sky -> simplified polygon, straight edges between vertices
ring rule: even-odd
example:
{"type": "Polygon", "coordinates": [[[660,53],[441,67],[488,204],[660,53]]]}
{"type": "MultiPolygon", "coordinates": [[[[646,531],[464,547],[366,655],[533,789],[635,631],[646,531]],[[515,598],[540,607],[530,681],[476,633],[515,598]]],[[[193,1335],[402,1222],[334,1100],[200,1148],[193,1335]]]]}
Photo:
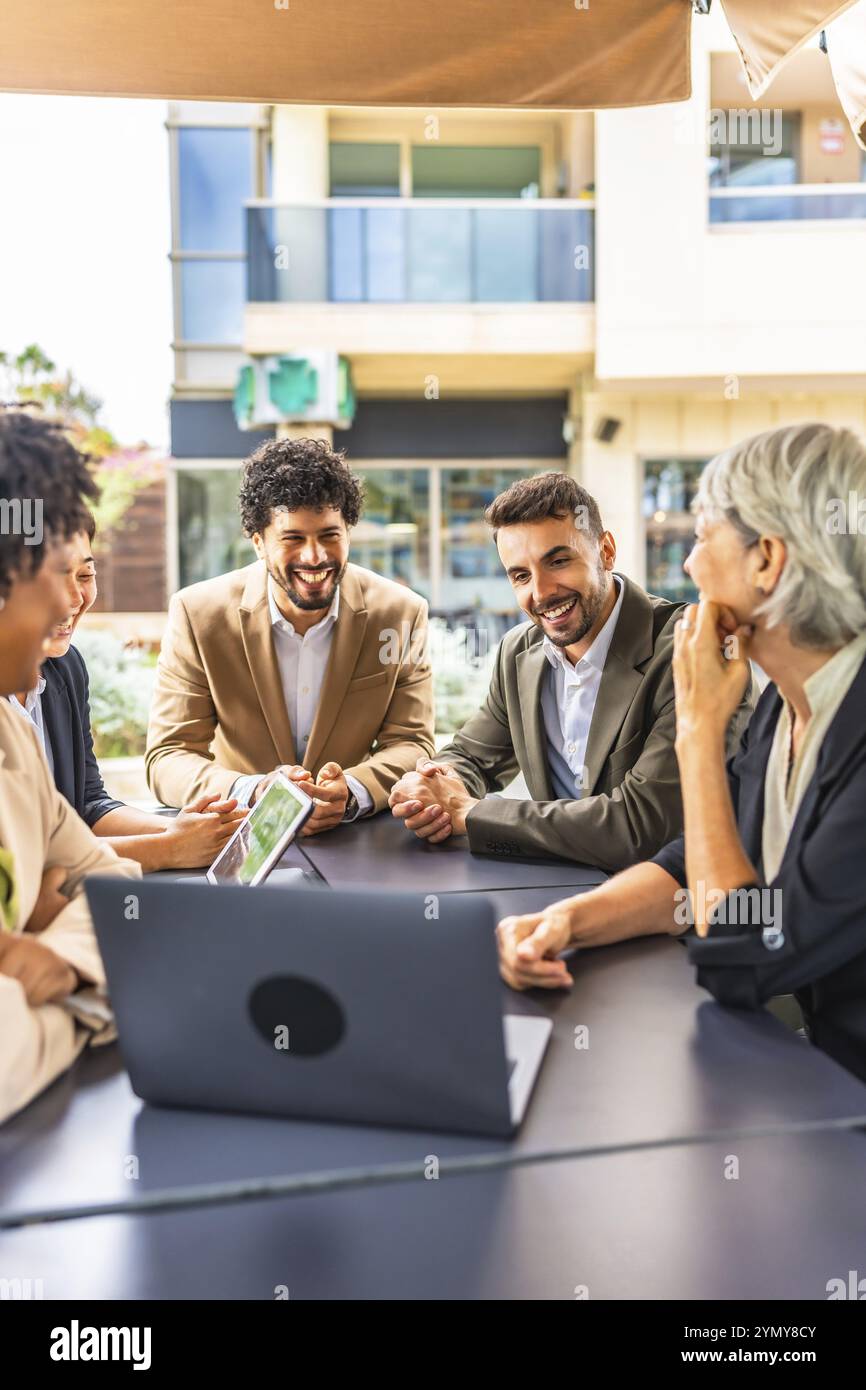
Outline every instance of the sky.
{"type": "Polygon", "coordinates": [[[13,355],[30,343],[37,342],[62,371],[69,367],[84,387],[105,402],[100,419],[126,445],[144,440],[158,449],[168,449],[168,401],[172,377],[172,327],[167,109],[164,101],[0,94],[0,166],[4,170],[0,193],[0,350],[13,355]]]}

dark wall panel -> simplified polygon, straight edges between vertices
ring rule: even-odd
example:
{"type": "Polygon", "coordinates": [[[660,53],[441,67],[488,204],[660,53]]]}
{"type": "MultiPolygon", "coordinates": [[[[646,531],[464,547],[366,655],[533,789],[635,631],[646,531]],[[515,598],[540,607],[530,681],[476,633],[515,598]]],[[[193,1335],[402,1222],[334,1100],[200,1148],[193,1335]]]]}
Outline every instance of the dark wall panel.
{"type": "Polygon", "coordinates": [[[273,437],[274,431],[242,431],[236,426],[231,399],[217,400],[174,400],[170,402],[171,454],[176,458],[244,458],[262,442],[273,437]]]}
{"type": "MultiPolygon", "coordinates": [[[[489,458],[528,457],[555,460],[565,458],[567,450],[562,435],[562,421],[568,405],[564,397],[496,400],[360,400],[351,430],[335,431],[335,446],[346,449],[350,459],[379,458],[489,458]]],[[[175,400],[171,404],[172,455],[176,458],[243,458],[274,432],[245,432],[237,429],[230,400],[194,401],[175,400]]]]}
{"type": "Polygon", "coordinates": [[[449,458],[532,457],[556,459],[566,456],[566,446],[562,436],[562,423],[566,408],[566,397],[498,400],[360,400],[351,431],[335,431],[335,443],[348,450],[352,458],[449,458]]]}

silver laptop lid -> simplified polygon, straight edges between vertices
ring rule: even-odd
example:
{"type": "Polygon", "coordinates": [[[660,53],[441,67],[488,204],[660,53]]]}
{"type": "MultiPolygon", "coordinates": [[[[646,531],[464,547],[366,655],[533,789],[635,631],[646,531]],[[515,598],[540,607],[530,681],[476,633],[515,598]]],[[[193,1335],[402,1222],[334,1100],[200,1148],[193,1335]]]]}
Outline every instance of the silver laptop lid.
{"type": "Polygon", "coordinates": [[[164,1104],[507,1135],[511,1128],[493,907],[481,896],[390,894],[263,886],[254,890],[169,881],[92,878],[85,883],[119,1028],[120,1044],[135,1092],[144,1099],[164,1104]]]}

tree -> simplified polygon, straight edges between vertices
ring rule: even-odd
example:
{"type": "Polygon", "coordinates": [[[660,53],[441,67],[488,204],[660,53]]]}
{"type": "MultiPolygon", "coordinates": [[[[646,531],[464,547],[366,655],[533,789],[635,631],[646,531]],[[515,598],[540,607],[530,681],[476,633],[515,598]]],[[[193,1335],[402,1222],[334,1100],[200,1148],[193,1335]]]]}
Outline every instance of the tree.
{"type": "Polygon", "coordinates": [[[103,402],[84,388],[69,369],[60,374],[56,365],[37,344],[30,344],[15,356],[0,351],[0,400],[39,407],[50,418],[60,420],[77,447],[91,459],[93,473],[100,490],[98,501],[93,508],[99,534],[105,540],[110,532],[117,527],[140,490],[159,478],[165,462],[143,442],[133,446],[123,446],[107,428],[98,422],[103,402]]]}

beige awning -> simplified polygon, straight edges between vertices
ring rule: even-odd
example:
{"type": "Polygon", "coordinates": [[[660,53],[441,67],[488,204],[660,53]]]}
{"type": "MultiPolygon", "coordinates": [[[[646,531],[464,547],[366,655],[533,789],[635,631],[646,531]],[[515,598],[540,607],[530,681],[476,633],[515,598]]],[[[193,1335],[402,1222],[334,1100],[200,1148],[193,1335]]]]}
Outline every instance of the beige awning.
{"type": "Polygon", "coordinates": [[[828,53],[839,97],[859,145],[866,151],[866,4],[861,1],[834,23],[828,34],[828,53]]]}
{"type": "Polygon", "coordinates": [[[493,0],[222,0],[2,0],[0,24],[0,90],[325,104],[582,108],[622,107],[685,100],[690,93],[691,0],[493,0]]]}
{"type": "MultiPolygon", "coordinates": [[[[683,101],[690,95],[690,40],[693,0],[255,0],[3,0],[0,27],[0,90],[12,91],[334,105],[598,109],[683,101]]],[[[866,0],[720,0],[740,51],[752,97],[760,98],[786,61],[821,30],[832,25],[831,58],[842,104],[862,145],[866,83],[866,0]]]]}
{"type": "Polygon", "coordinates": [[[756,99],[763,94],[784,63],[805,44],[858,0],[835,0],[835,4],[829,0],[720,0],[740,52],[752,98],[756,99]]]}

